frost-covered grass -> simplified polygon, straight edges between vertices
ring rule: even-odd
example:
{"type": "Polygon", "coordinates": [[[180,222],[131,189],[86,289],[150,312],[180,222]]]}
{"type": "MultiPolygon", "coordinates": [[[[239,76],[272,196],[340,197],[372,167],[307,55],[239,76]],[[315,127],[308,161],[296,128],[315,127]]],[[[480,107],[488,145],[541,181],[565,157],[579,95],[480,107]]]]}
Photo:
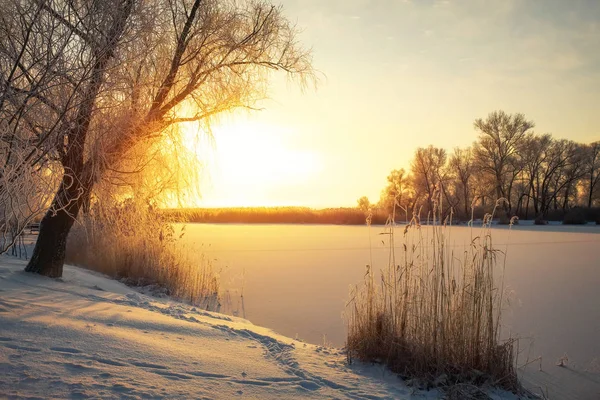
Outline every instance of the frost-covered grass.
{"type": "Polygon", "coordinates": [[[484,218],[483,226],[472,229],[470,247],[456,252],[451,245],[451,217],[441,222],[439,213],[434,213],[431,229],[423,231],[417,218],[403,228],[401,251],[396,251],[396,225],[389,223],[385,232],[390,249],[388,266],[382,270],[381,277],[368,266],[363,285],[357,286],[348,305],[348,335],[347,344],[350,357],[365,361],[383,362],[400,375],[438,386],[453,386],[458,383],[482,384],[486,383],[514,390],[519,387],[516,371],[513,340],[500,341],[501,311],[504,303],[503,268],[503,254],[492,244],[491,223],[493,213],[484,218]]]}
{"type": "Polygon", "coordinates": [[[83,216],[74,227],[69,237],[67,248],[67,263],[79,265],[122,280],[133,286],[153,286],[154,290],[188,302],[206,309],[217,310],[219,306],[219,278],[210,261],[201,253],[192,253],[181,245],[180,240],[185,233],[185,226],[176,231],[173,225],[152,213],[147,212],[131,203],[106,209],[96,209],[91,213],[83,216]]]}

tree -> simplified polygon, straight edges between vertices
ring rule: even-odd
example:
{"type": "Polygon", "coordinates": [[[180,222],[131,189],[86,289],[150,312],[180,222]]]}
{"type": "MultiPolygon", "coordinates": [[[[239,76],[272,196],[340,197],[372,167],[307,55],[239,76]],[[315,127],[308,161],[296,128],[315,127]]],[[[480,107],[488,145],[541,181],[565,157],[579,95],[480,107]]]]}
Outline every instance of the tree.
{"type": "Polygon", "coordinates": [[[453,153],[450,158],[449,165],[451,172],[455,177],[458,184],[458,192],[462,193],[462,201],[463,201],[465,217],[468,217],[470,213],[471,201],[471,182],[473,179],[474,169],[472,149],[470,148],[463,149],[455,148],[453,153]]]}
{"type": "Polygon", "coordinates": [[[358,209],[359,209],[366,214],[368,214],[371,208],[371,205],[369,200],[365,195],[357,200],[357,205],[358,209]]]}
{"type": "Polygon", "coordinates": [[[583,167],[585,175],[587,194],[587,206],[592,207],[594,197],[600,182],[600,141],[598,141],[585,146],[585,152],[584,163],[583,167]]]}
{"type": "Polygon", "coordinates": [[[496,198],[507,198],[506,211],[511,212],[511,201],[512,187],[516,178],[522,169],[522,164],[519,159],[519,150],[526,135],[535,125],[532,121],[528,121],[523,114],[508,114],[503,111],[493,111],[485,120],[477,119],[473,125],[480,135],[474,147],[474,153],[477,167],[485,174],[489,175],[494,181],[496,198]]]}
{"type": "Polygon", "coordinates": [[[399,169],[397,170],[392,170],[387,178],[387,184],[381,193],[379,202],[379,206],[391,213],[391,212],[395,206],[401,207],[405,212],[407,218],[408,216],[408,210],[410,207],[409,201],[410,189],[410,176],[407,175],[404,169],[399,169]]]}
{"type": "Polygon", "coordinates": [[[529,188],[527,196],[526,211],[529,207],[529,199],[533,200],[533,204],[536,218],[539,216],[540,208],[539,204],[541,187],[540,182],[540,174],[542,169],[548,158],[548,151],[553,144],[553,140],[551,134],[545,134],[540,136],[532,135],[525,136],[522,147],[521,154],[524,164],[524,170],[526,174],[529,188]]]}
{"type": "Polygon", "coordinates": [[[585,164],[585,147],[572,141],[569,141],[567,147],[568,154],[567,155],[568,159],[566,164],[561,172],[562,190],[562,195],[560,186],[557,192],[557,201],[560,195],[562,198],[562,208],[564,212],[569,208],[572,200],[577,201],[577,187],[580,181],[585,176],[584,162],[585,164]]]}
{"type": "Polygon", "coordinates": [[[426,197],[426,203],[428,207],[428,212],[433,214],[434,206],[435,192],[443,189],[440,184],[444,179],[443,170],[446,164],[447,155],[444,149],[431,146],[424,148],[417,148],[411,166],[411,173],[413,177],[413,185],[416,193],[423,193],[426,197]]]}
{"type": "Polygon", "coordinates": [[[69,111],[70,99],[58,88],[63,77],[55,71],[60,68],[65,72],[69,71],[57,55],[69,39],[68,33],[58,31],[58,23],[45,18],[43,2],[20,2],[4,0],[0,2],[0,161],[0,227],[1,237],[0,254],[6,251],[29,223],[40,215],[47,209],[57,185],[56,173],[61,170],[56,161],[56,150],[61,147],[62,138],[53,135],[59,126],[58,116],[65,116],[69,111]],[[38,37],[38,32],[44,32],[56,39],[51,41],[38,37]],[[40,68],[44,63],[48,68],[40,68]],[[51,102],[53,95],[57,101],[51,102]]]}
{"type": "Polygon", "coordinates": [[[264,96],[265,84],[271,71],[282,70],[302,81],[312,76],[310,53],[297,46],[295,28],[282,16],[281,9],[262,1],[242,3],[213,0],[110,0],[103,2],[74,2],[63,0],[24,3],[5,0],[14,12],[4,15],[8,32],[2,38],[2,48],[11,48],[9,41],[26,44],[23,55],[4,51],[2,58],[16,63],[20,78],[18,82],[10,76],[2,80],[11,92],[20,92],[35,99],[46,115],[25,114],[32,122],[25,130],[31,147],[38,153],[47,153],[54,164],[60,166],[59,185],[49,209],[42,220],[38,240],[26,270],[50,276],[61,276],[67,235],[82,206],[89,200],[93,187],[108,175],[122,173],[123,160],[135,153],[135,149],[161,139],[170,128],[182,122],[195,121],[206,126],[219,114],[241,107],[251,107],[257,99],[264,96]],[[20,20],[31,21],[31,29],[24,33],[20,20]],[[27,82],[29,74],[35,86],[27,82]],[[42,120],[45,115],[53,117],[42,120]]]}
{"type": "Polygon", "coordinates": [[[558,207],[559,196],[564,192],[568,201],[569,189],[573,184],[581,175],[581,153],[579,147],[575,142],[566,140],[552,140],[540,148],[540,158],[539,167],[534,177],[533,193],[539,207],[539,213],[545,217],[553,203],[556,209],[558,207]]]}

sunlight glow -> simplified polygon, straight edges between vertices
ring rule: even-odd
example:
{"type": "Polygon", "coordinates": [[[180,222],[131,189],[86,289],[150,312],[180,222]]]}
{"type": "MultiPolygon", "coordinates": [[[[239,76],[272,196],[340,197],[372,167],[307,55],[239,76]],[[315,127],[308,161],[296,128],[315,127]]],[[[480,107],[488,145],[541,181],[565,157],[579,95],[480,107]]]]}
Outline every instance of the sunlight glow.
{"type": "Polygon", "coordinates": [[[304,205],[295,195],[302,186],[315,178],[322,169],[322,163],[318,154],[307,149],[292,148],[290,138],[296,133],[274,125],[259,124],[248,118],[237,118],[224,121],[212,129],[213,141],[206,137],[198,139],[197,127],[191,124],[182,126],[183,143],[189,143],[188,148],[193,148],[200,159],[207,160],[200,191],[202,196],[184,207],[234,207],[304,205]]]}

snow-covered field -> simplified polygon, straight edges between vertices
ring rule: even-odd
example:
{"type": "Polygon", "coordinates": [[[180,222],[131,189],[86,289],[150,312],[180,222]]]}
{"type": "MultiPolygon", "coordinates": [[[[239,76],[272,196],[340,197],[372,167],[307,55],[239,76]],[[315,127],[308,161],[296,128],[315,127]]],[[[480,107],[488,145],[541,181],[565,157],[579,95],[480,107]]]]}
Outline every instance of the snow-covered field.
{"type": "MultiPolygon", "coordinates": [[[[378,365],[347,364],[343,350],[319,345],[324,341],[341,348],[345,335],[342,314],[350,285],[361,281],[365,264],[370,263],[369,238],[372,244],[373,266],[384,266],[388,257],[377,228],[337,226],[189,225],[185,238],[194,251],[202,250],[217,259],[217,265],[223,268],[223,285],[230,290],[229,307],[250,320],[202,311],[173,301],[148,297],[118,282],[68,265],[62,280],[53,280],[21,272],[25,262],[4,256],[0,258],[0,398],[246,398],[269,399],[296,398],[406,399],[438,398],[441,393],[416,391],[378,365]],[[244,302],[234,294],[244,292],[244,302]]],[[[554,226],[536,227],[521,224],[509,234],[507,228],[494,229],[495,242],[502,247],[509,243],[505,282],[512,291],[512,306],[505,313],[505,333],[523,337],[519,361],[520,373],[527,387],[552,399],[600,399],[600,261],[600,228],[595,226],[573,227],[554,226]],[[568,359],[562,368],[555,364],[565,353],[568,359]]],[[[471,232],[466,227],[455,227],[452,234],[458,249],[471,232]]],[[[494,398],[515,398],[507,393],[487,392],[494,398]]]]}
{"type": "MultiPolygon", "coordinates": [[[[268,399],[343,398],[352,399],[415,399],[440,398],[437,391],[415,391],[380,366],[356,364],[348,365],[342,350],[308,344],[282,336],[242,319],[203,311],[175,302],[147,297],[117,282],[77,268],[66,266],[63,279],[55,280],[22,272],[25,262],[4,256],[0,260],[0,398],[28,399],[49,398],[99,398],[268,399]]],[[[490,390],[493,398],[512,399],[513,395],[490,390]]]]}
{"type": "MultiPolygon", "coordinates": [[[[230,289],[232,308],[256,324],[268,327],[282,334],[317,344],[326,342],[343,347],[345,340],[345,323],[342,317],[350,286],[362,282],[366,264],[370,263],[370,241],[374,268],[384,267],[388,259],[388,251],[382,242],[386,237],[379,234],[383,228],[352,226],[287,225],[189,224],[184,237],[195,252],[201,249],[211,255],[223,270],[223,286],[230,289]],[[239,295],[242,291],[244,295],[243,306],[239,295]]],[[[600,399],[600,225],[564,226],[560,225],[534,226],[528,221],[522,221],[509,232],[506,226],[493,228],[494,243],[502,250],[508,250],[505,281],[511,296],[511,306],[504,312],[504,335],[521,336],[519,362],[520,367],[541,356],[541,372],[539,360],[519,369],[528,387],[537,392],[548,392],[550,399],[600,399]],[[556,362],[566,354],[568,361],[567,367],[557,367],[556,362]]],[[[458,250],[471,239],[470,227],[452,227],[451,240],[458,250]]],[[[403,227],[399,227],[397,235],[402,236],[403,227]]]]}

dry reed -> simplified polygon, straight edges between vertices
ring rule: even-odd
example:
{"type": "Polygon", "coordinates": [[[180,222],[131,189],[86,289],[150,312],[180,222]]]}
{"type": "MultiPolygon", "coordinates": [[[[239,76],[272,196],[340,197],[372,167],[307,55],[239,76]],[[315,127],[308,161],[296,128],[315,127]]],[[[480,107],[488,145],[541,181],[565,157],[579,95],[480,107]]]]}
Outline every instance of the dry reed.
{"type": "Polygon", "coordinates": [[[493,247],[490,226],[494,213],[485,216],[482,228],[471,227],[471,243],[458,255],[450,244],[452,214],[440,222],[442,204],[436,203],[432,220],[423,228],[417,216],[404,227],[400,254],[396,254],[394,242],[396,238],[393,214],[384,231],[389,237],[389,262],[377,281],[372,266],[368,266],[364,284],[354,288],[347,309],[348,329],[347,346],[349,359],[383,363],[401,376],[421,385],[451,387],[459,383],[473,385],[489,384],[513,390],[518,388],[512,340],[500,341],[500,322],[504,288],[503,281],[504,262],[497,262],[506,254],[493,247]]]}
{"type": "Polygon", "coordinates": [[[176,232],[174,226],[166,221],[150,208],[135,206],[131,201],[124,204],[104,209],[98,207],[89,214],[82,217],[74,227],[69,237],[67,248],[67,262],[100,272],[122,280],[131,286],[154,286],[157,291],[206,309],[218,311],[220,306],[219,301],[219,280],[209,259],[201,254],[194,254],[194,260],[178,240],[185,234],[185,225],[176,232]]]}

